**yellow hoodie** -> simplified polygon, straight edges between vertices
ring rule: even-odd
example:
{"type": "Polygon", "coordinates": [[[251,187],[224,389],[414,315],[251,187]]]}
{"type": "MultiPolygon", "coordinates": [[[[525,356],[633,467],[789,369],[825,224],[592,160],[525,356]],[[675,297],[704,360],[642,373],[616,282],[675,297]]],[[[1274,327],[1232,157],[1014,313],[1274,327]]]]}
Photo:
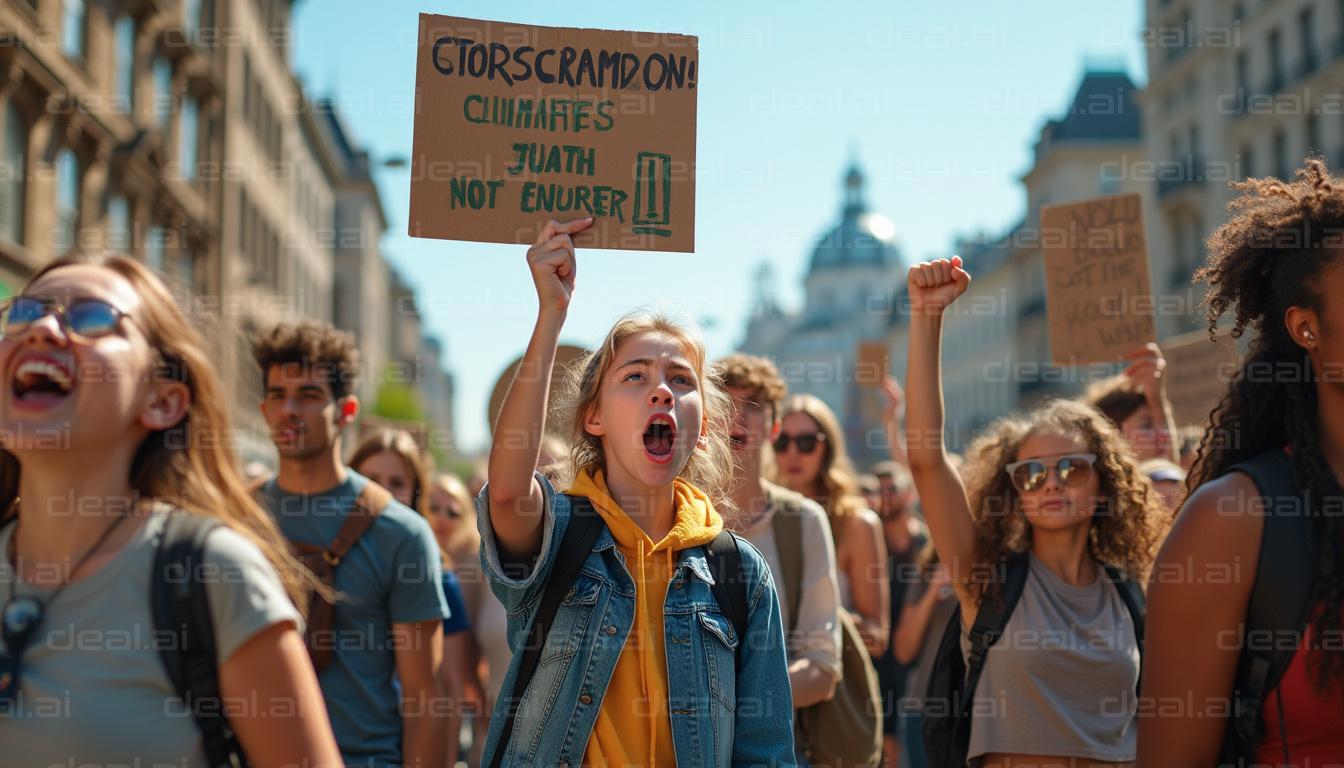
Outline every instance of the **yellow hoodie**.
{"type": "Polygon", "coordinates": [[[669,692],[664,629],[664,606],[678,551],[710,543],[723,528],[723,523],[708,497],[692,485],[679,479],[674,484],[676,515],[674,525],[663,540],[655,543],[618,505],[609,494],[602,471],[593,476],[582,472],[565,493],[587,497],[609,528],[636,585],[635,620],[605,694],[587,747],[584,764],[596,766],[674,766],[676,762],[668,703],[669,692]]]}

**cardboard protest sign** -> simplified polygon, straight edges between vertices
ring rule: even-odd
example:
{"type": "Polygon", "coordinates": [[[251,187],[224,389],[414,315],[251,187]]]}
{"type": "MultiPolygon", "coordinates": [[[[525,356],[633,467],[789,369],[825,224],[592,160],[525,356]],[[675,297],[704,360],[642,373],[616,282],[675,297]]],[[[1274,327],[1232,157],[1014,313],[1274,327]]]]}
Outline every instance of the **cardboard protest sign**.
{"type": "Polygon", "coordinates": [[[861,385],[871,387],[880,387],[890,371],[890,358],[889,351],[885,343],[878,341],[865,341],[858,344],[856,358],[855,381],[861,385]]]}
{"type": "Polygon", "coordinates": [[[420,15],[409,227],[410,236],[531,245],[547,219],[566,221],[594,216],[594,225],[573,238],[578,247],[687,252],[694,251],[694,177],[699,39],[685,35],[534,26],[424,14],[420,15]]]}
{"type": "Polygon", "coordinates": [[[1136,346],[1156,339],[1153,297],[1151,293],[1140,197],[1133,193],[1041,208],[1040,220],[1052,354],[1054,362],[1062,365],[1114,362],[1136,346]]]}
{"type": "Polygon", "coordinates": [[[1206,329],[1173,337],[1160,345],[1167,364],[1165,372],[1167,397],[1171,403],[1176,426],[1201,425],[1207,426],[1210,412],[1238,371],[1239,361],[1237,342],[1227,330],[1220,330],[1215,340],[1211,340],[1206,329]]]}
{"type": "MultiPolygon", "coordinates": [[[[572,345],[562,344],[557,346],[550,387],[550,410],[544,430],[545,434],[558,434],[559,425],[554,416],[557,395],[560,394],[574,365],[586,355],[585,349],[572,345]]],[[[520,368],[523,360],[521,356],[512,362],[501,374],[494,385],[489,401],[487,415],[489,426],[493,432],[507,394],[516,377],[520,375],[520,368]]],[[[534,371],[523,375],[537,375],[534,371]]]]}

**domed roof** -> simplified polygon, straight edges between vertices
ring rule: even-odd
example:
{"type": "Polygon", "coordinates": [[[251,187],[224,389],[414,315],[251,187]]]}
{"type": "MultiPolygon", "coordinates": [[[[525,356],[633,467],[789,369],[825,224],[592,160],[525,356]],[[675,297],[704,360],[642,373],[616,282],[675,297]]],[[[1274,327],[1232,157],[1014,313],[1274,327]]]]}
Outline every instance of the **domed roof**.
{"type": "Polygon", "coordinates": [[[863,196],[864,177],[857,165],[851,165],[845,176],[845,201],[840,222],[822,237],[814,248],[809,271],[856,266],[894,266],[900,263],[899,251],[895,244],[895,225],[886,216],[868,211],[863,196]]]}

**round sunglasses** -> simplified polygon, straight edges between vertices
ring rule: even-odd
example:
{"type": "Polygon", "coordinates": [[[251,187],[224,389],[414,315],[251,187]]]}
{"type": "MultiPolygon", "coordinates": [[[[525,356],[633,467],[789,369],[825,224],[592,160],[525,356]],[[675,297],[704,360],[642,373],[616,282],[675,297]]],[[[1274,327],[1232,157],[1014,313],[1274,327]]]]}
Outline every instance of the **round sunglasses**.
{"type": "Polygon", "coordinates": [[[795,444],[799,452],[803,454],[810,454],[815,451],[819,444],[825,441],[826,435],[821,432],[793,435],[788,433],[780,432],[773,442],[774,451],[778,454],[785,453],[791,443],[795,444]]]}
{"type": "MultiPolygon", "coordinates": [[[[1053,469],[1062,484],[1072,487],[1078,487],[1084,484],[1091,476],[1097,457],[1094,453],[1071,454],[1058,457],[1053,464],[1053,469]]],[[[1020,492],[1035,491],[1044,485],[1052,467],[1040,459],[1030,459],[1006,464],[1005,469],[1016,489],[1020,492]]]]}
{"type": "Polygon", "coordinates": [[[86,343],[91,342],[117,332],[121,320],[129,317],[128,313],[106,301],[95,298],[76,298],[66,304],[49,297],[21,295],[0,303],[0,334],[9,339],[14,339],[24,334],[37,322],[48,315],[55,316],[65,336],[86,343]]]}

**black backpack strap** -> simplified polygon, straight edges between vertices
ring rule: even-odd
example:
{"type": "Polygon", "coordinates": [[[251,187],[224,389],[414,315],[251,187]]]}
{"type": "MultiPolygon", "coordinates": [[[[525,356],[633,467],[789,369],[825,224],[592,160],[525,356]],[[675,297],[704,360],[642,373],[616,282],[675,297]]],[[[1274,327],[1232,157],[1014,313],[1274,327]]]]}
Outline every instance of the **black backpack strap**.
{"type": "Polygon", "coordinates": [[[971,648],[968,655],[964,707],[970,709],[978,680],[984,667],[988,651],[1001,637],[1008,621],[1024,590],[1029,570],[1029,554],[1016,552],[1005,560],[1005,571],[1000,600],[986,599],[981,604],[969,633],[971,648]]]}
{"type": "MultiPolygon", "coordinates": [[[[1246,637],[1283,637],[1286,632],[1299,632],[1307,624],[1316,575],[1316,554],[1306,507],[1292,479],[1290,458],[1283,450],[1272,450],[1233,466],[1228,471],[1239,471],[1250,477],[1265,500],[1264,523],[1255,579],[1247,609],[1245,624],[1246,637]]],[[[1269,693],[1277,686],[1298,649],[1277,643],[1253,643],[1244,647],[1239,658],[1234,695],[1237,702],[1228,735],[1234,755],[1248,755],[1263,738],[1262,706],[1269,693]]]]}
{"type": "Polygon", "coordinates": [[[740,664],[742,650],[746,644],[748,631],[747,588],[737,537],[725,528],[706,547],[706,554],[710,570],[714,580],[712,591],[719,606],[731,623],[738,638],[737,657],[740,664]]]}
{"type": "Polygon", "coordinates": [[[206,585],[199,578],[199,569],[204,561],[206,540],[210,533],[222,525],[221,521],[175,511],[167,517],[152,571],[151,602],[156,631],[165,633],[170,640],[159,644],[160,655],[173,686],[191,711],[200,731],[206,760],[212,768],[234,768],[247,765],[247,760],[221,706],[215,634],[206,585]]]}
{"type": "Polygon", "coordinates": [[[1115,587],[1126,607],[1134,627],[1136,643],[1140,656],[1139,678],[1136,684],[1136,694],[1140,689],[1142,676],[1146,612],[1146,598],[1139,584],[1128,578],[1120,569],[1108,564],[1101,565],[1107,577],[1115,587]]]}
{"type": "Polygon", "coordinates": [[[530,626],[512,693],[505,701],[506,715],[490,765],[494,768],[499,767],[509,744],[522,698],[539,664],[544,645],[559,607],[579,573],[603,527],[602,521],[586,497],[570,495],[571,513],[569,522],[560,544],[556,559],[530,626]]]}

